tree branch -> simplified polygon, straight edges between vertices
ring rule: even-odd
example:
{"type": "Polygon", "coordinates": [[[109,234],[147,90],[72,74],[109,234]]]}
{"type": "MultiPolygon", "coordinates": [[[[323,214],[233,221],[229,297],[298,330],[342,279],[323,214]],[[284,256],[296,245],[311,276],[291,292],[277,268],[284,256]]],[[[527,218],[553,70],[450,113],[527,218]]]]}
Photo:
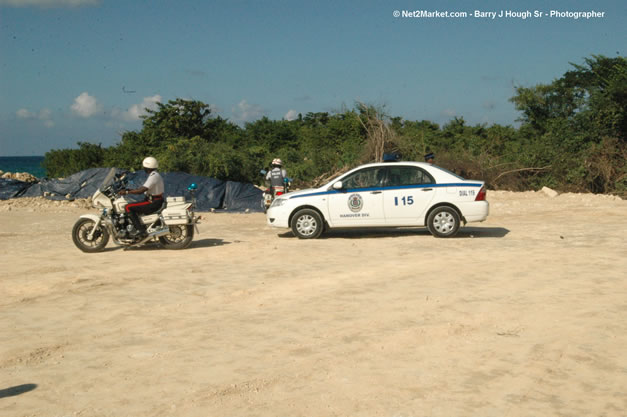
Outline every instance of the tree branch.
{"type": "Polygon", "coordinates": [[[551,165],[546,165],[548,166],[537,168],[532,167],[528,168],[523,168],[511,170],[503,172],[491,181],[494,183],[501,177],[511,173],[527,171],[540,171],[545,170],[551,167],[551,165]]]}

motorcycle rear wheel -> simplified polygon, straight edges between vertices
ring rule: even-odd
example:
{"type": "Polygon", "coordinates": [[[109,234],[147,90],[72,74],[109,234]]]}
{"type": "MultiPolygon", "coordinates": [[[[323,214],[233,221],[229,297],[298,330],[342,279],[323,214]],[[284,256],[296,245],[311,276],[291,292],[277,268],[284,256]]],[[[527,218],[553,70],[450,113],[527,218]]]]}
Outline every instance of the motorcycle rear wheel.
{"type": "Polygon", "coordinates": [[[89,239],[89,235],[96,225],[96,224],[92,219],[80,218],[75,224],[72,230],[72,239],[77,248],[86,253],[93,253],[102,251],[106,246],[110,237],[107,229],[103,226],[99,226],[96,231],[95,231],[91,240],[89,239]]]}
{"type": "Polygon", "coordinates": [[[194,233],[194,226],[182,224],[183,225],[170,225],[169,227],[170,233],[167,235],[159,237],[159,241],[166,249],[175,250],[184,249],[188,247],[191,243],[193,239],[194,233]]]}

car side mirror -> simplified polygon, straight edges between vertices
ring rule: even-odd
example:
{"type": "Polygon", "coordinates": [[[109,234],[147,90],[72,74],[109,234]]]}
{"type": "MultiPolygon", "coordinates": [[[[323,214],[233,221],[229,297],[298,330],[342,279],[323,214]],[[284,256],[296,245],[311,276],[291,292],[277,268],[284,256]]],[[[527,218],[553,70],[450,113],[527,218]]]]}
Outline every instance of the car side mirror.
{"type": "Polygon", "coordinates": [[[332,188],[336,190],[342,190],[343,186],[342,181],[338,181],[332,185],[332,188]]]}

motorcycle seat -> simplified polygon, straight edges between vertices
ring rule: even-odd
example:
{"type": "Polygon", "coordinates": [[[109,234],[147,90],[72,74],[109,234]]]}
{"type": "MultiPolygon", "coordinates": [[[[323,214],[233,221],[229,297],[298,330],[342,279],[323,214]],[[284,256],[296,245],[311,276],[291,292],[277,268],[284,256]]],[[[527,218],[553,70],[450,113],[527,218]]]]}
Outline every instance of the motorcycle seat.
{"type": "Polygon", "coordinates": [[[161,207],[157,210],[156,214],[161,214],[161,212],[167,208],[167,200],[165,199],[164,198],[161,207]]]}

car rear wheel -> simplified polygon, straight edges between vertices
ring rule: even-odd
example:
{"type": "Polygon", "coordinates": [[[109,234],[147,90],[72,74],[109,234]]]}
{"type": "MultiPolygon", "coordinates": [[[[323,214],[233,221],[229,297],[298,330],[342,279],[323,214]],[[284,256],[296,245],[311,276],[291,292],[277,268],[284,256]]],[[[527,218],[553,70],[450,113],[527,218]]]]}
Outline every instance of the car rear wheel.
{"type": "Polygon", "coordinates": [[[294,235],[301,239],[314,239],[319,237],[324,229],[324,225],[320,214],[314,210],[308,209],[302,209],[293,216],[291,222],[291,227],[294,235]]]}
{"type": "Polygon", "coordinates": [[[433,236],[442,238],[455,236],[459,230],[460,224],[460,220],[459,215],[454,208],[445,206],[443,207],[439,207],[433,210],[429,215],[427,221],[427,227],[433,236]]]}

